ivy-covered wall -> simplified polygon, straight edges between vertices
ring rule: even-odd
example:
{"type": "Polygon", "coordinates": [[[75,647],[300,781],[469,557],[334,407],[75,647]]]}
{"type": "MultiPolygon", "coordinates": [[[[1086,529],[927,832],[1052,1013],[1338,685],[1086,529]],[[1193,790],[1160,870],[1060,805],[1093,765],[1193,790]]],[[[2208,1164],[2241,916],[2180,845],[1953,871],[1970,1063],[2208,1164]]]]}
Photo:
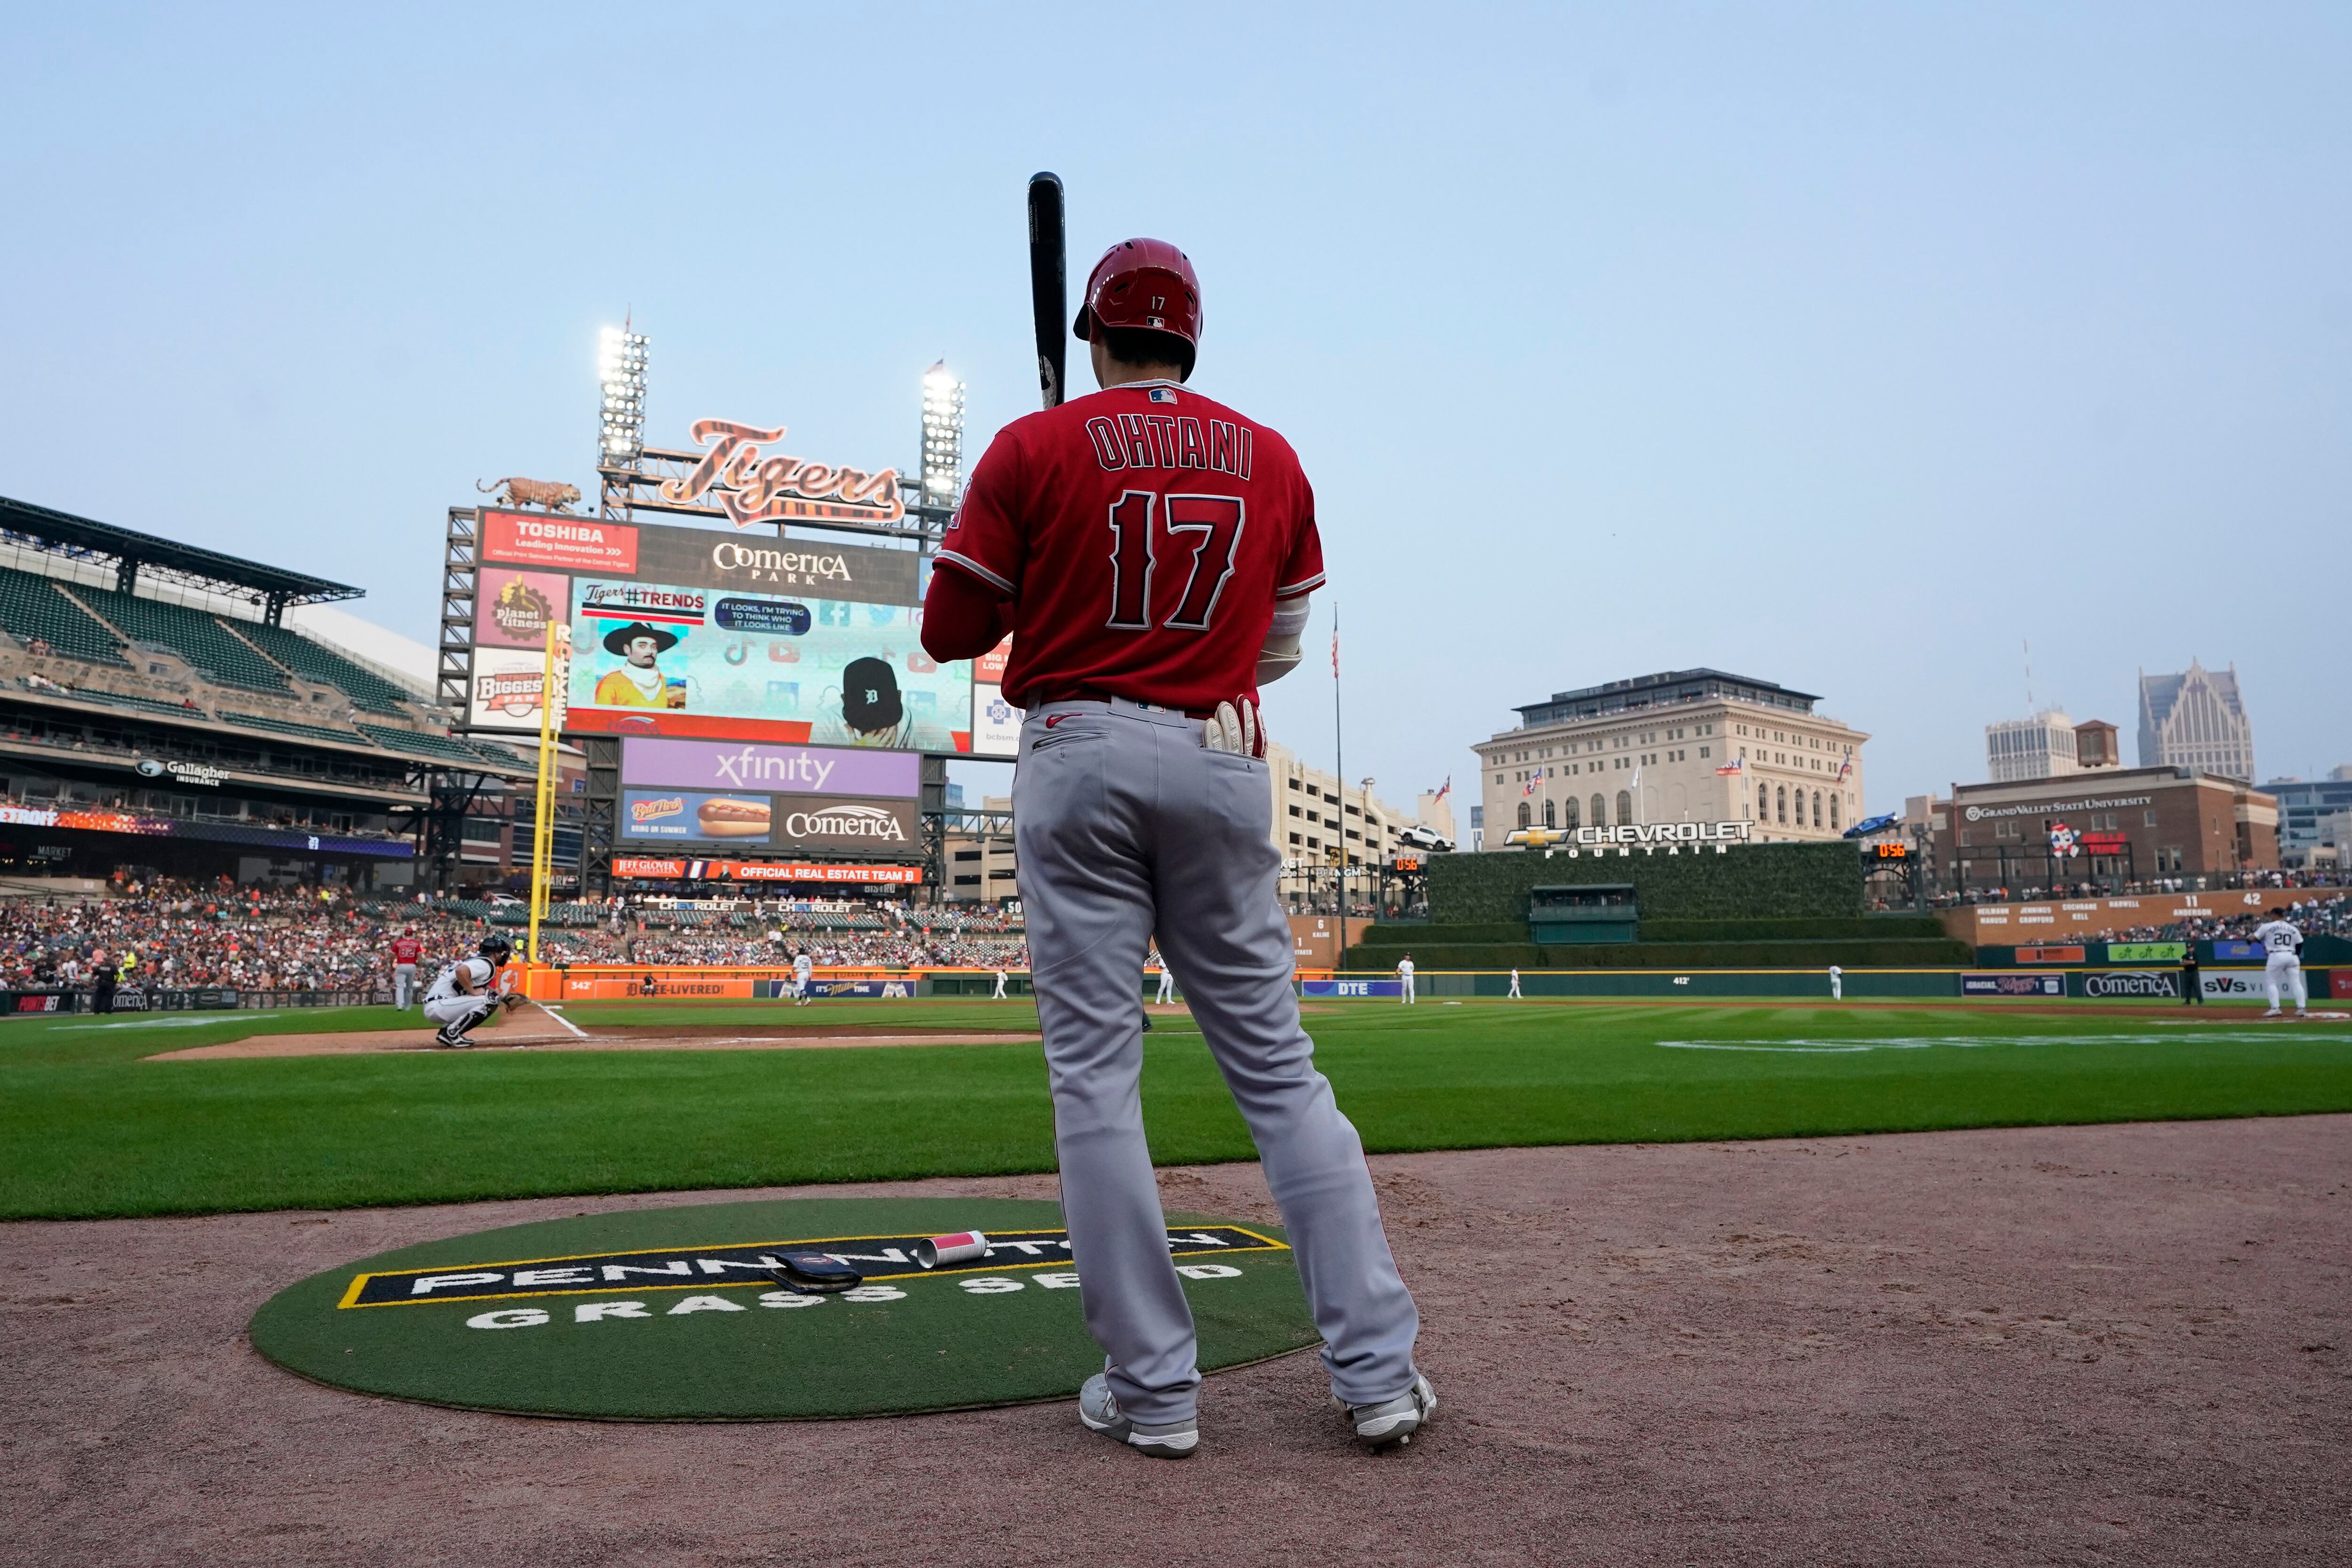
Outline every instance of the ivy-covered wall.
{"type": "Polygon", "coordinates": [[[1527,921],[1529,889],[1540,885],[1629,883],[1635,887],[1643,920],[1712,920],[1799,916],[1854,917],[1864,914],[1864,868],[1855,845],[1837,841],[1822,843],[1741,845],[1718,854],[1634,851],[1631,855],[1553,852],[1521,851],[1433,856],[1429,862],[1430,915],[1435,923],[1527,921]]]}

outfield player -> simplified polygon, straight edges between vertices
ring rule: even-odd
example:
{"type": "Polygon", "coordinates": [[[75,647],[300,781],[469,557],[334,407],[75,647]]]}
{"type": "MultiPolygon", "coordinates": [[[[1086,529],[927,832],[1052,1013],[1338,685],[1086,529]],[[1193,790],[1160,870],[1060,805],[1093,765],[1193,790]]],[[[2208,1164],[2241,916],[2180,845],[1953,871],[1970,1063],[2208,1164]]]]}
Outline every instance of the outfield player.
{"type": "Polygon", "coordinates": [[[1841,967],[1833,965],[1828,968],[1828,976],[1831,993],[1833,1000],[1843,1000],[1843,972],[1841,967]]]}
{"type": "Polygon", "coordinates": [[[2297,1018],[2307,1018],[2307,988],[2299,956],[2304,936],[2298,928],[2287,920],[2275,915],[2257,927],[2253,937],[2265,950],[2265,988],[2269,1006],[2263,1017],[2280,1017],[2283,990],[2292,993],[2297,1018]]]}
{"type": "Polygon", "coordinates": [[[1414,967],[1409,954],[1402,957],[1395,969],[1400,982],[1400,999],[1402,1004],[1410,1005],[1416,1003],[1414,975],[1414,967]]]}
{"type": "Polygon", "coordinates": [[[793,957],[793,994],[797,1006],[808,1005],[813,998],[813,958],[805,948],[794,951],[793,957]]]}
{"type": "Polygon", "coordinates": [[[1324,1342],[1323,1363],[1358,1438],[1377,1448],[1408,1439],[1436,1406],[1412,1357],[1419,1319],[1388,1249],[1358,1133],[1338,1109],[1298,1019],[1291,936],[1281,908],[1257,686],[1295,666],[1311,592],[1324,579],[1311,491],[1289,446],[1276,432],[1189,389],[1201,318],[1197,278],[1181,252],[1160,240],[1115,245],[1089,277],[1076,323],[1103,392],[1017,421],[1002,430],[976,467],[927,593],[922,640],[934,658],[971,659],[1012,635],[1004,694],[1025,711],[1013,790],[1020,884],[1055,1113],[1062,1194],[1087,1322],[1108,1364],[1081,1389],[1079,1416],[1089,1428],[1157,1457],[1182,1458],[1198,1444],[1196,1342],[1192,1316],[1171,1257],[1139,1108],[1142,1004],[1135,980],[1155,936],[1253,1134],[1324,1342]]]}
{"type": "Polygon", "coordinates": [[[512,957],[511,945],[504,936],[493,934],[481,939],[477,956],[458,960],[444,967],[427,989],[421,1008],[426,1019],[439,1026],[435,1037],[436,1043],[448,1048],[466,1048],[471,1044],[467,1033],[501,1006],[510,1009],[520,1004],[520,995],[497,988],[499,970],[512,957]]]}
{"type": "Polygon", "coordinates": [[[1177,988],[1173,974],[1163,958],[1158,964],[1158,979],[1156,1002],[1162,1005],[1173,1004],[1177,998],[1177,988]]]}
{"type": "Polygon", "coordinates": [[[1517,968],[1512,968],[1509,975],[1509,987],[1507,994],[1507,999],[1522,999],[1522,994],[1520,974],[1517,968]]]}
{"type": "Polygon", "coordinates": [[[413,925],[404,927],[403,933],[389,945],[396,1010],[407,1010],[415,998],[417,966],[421,956],[423,946],[413,925]]]}

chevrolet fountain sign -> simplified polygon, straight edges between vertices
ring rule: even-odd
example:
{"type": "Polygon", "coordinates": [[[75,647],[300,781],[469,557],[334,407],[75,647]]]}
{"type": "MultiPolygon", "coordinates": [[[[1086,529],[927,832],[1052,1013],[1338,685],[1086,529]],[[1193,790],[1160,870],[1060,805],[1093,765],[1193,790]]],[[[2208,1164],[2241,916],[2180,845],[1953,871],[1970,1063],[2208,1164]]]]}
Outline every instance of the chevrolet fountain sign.
{"type": "Polygon", "coordinates": [[[1710,846],[1716,854],[1727,852],[1730,844],[1751,842],[1753,823],[1743,819],[1706,822],[1634,823],[1558,829],[1529,828],[1512,831],[1504,841],[1508,845],[1563,853],[1572,859],[1583,854],[1629,856],[1636,847],[1650,855],[1664,848],[1668,854],[1698,853],[1710,846]]]}

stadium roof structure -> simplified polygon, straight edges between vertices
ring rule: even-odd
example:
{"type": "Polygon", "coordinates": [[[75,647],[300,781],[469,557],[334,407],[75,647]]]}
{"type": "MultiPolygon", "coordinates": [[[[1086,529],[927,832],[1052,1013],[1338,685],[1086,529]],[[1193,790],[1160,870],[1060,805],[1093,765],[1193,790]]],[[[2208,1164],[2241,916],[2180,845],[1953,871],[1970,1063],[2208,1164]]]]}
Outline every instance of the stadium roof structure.
{"type": "Polygon", "coordinates": [[[286,606],[363,598],[365,590],[149,535],[16,499],[0,497],[0,538],[78,560],[115,563],[117,590],[127,593],[141,578],[163,578],[232,599],[254,599],[264,606],[268,622],[277,624],[286,606]]]}
{"type": "Polygon", "coordinates": [[[1516,707],[1525,727],[1605,716],[1724,697],[1810,715],[1820,695],[1799,692],[1774,683],[1705,668],[1655,674],[1557,694],[1544,702],[1516,707]]]}

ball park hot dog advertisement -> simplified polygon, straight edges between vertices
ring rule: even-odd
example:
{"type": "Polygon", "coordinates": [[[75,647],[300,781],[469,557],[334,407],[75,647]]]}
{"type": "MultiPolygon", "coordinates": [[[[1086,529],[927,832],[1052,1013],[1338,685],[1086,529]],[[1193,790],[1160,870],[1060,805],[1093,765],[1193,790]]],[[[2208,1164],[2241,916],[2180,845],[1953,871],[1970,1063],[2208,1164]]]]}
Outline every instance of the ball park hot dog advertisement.
{"type": "Polygon", "coordinates": [[[857,749],[632,738],[624,742],[618,838],[632,846],[666,843],[751,850],[823,851],[882,856],[920,850],[916,799],[919,761],[910,753],[879,755],[857,749]]]}

